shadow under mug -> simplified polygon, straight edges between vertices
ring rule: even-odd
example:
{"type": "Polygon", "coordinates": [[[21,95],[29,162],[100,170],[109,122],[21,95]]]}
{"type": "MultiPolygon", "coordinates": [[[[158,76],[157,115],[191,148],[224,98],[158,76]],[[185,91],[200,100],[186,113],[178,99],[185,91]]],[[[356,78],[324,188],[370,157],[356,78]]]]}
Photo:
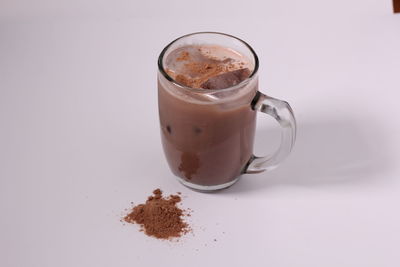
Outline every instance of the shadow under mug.
{"type": "Polygon", "coordinates": [[[296,130],[296,122],[291,108],[287,102],[270,97],[258,91],[258,57],[252,48],[245,42],[238,38],[227,34],[214,32],[199,32],[183,36],[173,41],[162,50],[158,60],[158,104],[162,143],[165,155],[171,170],[178,178],[181,183],[192,189],[203,191],[212,191],[222,189],[230,186],[238,180],[241,174],[250,173],[258,173],[275,168],[290,152],[295,142],[296,130]],[[249,78],[229,88],[215,90],[189,88],[177,82],[166,73],[166,60],[169,54],[179,48],[188,45],[216,45],[239,53],[249,60],[253,67],[249,78]],[[255,133],[257,112],[271,115],[282,127],[280,147],[273,155],[260,157],[253,154],[253,146],[255,133]]]}

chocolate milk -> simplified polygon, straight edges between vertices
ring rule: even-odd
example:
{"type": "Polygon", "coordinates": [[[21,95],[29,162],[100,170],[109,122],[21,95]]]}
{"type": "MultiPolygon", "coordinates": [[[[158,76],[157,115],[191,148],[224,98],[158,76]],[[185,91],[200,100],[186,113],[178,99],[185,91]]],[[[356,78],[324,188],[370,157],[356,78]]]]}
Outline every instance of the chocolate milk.
{"type": "Polygon", "coordinates": [[[158,88],[159,113],[163,148],[170,168],[175,175],[193,184],[208,186],[225,184],[234,180],[242,173],[253,153],[253,144],[256,120],[256,112],[251,107],[251,102],[255,95],[258,88],[257,79],[248,79],[254,68],[250,61],[238,52],[221,46],[201,45],[192,45],[178,48],[167,55],[162,65],[167,75],[160,74],[158,88]]]}

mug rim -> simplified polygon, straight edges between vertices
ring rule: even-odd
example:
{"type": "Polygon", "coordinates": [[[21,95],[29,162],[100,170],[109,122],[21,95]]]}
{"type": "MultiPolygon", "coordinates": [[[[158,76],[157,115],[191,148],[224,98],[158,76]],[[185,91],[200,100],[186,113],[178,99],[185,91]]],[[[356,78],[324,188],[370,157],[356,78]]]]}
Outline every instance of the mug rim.
{"type": "Polygon", "coordinates": [[[248,43],[241,39],[235,36],[228,34],[220,32],[206,31],[196,32],[187,34],[179,37],[172,41],[166,46],[164,48],[161,52],[158,58],[158,67],[159,71],[167,80],[173,84],[178,87],[186,90],[190,90],[191,92],[204,93],[211,94],[209,93],[234,90],[250,82],[256,75],[258,71],[259,66],[259,62],[258,57],[254,50],[248,43]],[[179,83],[172,78],[164,69],[163,63],[163,59],[166,52],[174,43],[181,39],[195,35],[200,35],[202,34],[208,34],[221,35],[226,37],[235,39],[245,45],[250,51],[253,56],[254,60],[254,68],[252,72],[249,77],[237,84],[233,86],[221,89],[211,89],[195,88],[189,87],[179,83]]]}

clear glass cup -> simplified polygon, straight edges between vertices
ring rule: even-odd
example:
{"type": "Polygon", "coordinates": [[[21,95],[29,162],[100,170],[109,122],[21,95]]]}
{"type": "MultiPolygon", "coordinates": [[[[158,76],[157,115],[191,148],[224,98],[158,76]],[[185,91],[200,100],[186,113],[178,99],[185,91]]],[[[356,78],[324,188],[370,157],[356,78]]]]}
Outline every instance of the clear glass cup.
{"type": "Polygon", "coordinates": [[[183,36],[173,41],[162,50],[158,60],[158,102],[162,144],[167,161],[171,170],[178,178],[181,183],[190,188],[202,191],[210,191],[222,189],[230,186],[238,180],[241,174],[248,173],[258,173],[275,168],[290,152],[295,142],[296,130],[296,122],[291,108],[287,102],[270,97],[258,91],[258,57],[252,48],[245,42],[238,38],[227,34],[214,32],[199,32],[183,36]],[[187,45],[217,45],[237,52],[249,59],[252,66],[251,74],[248,78],[236,85],[228,88],[215,90],[205,89],[195,89],[182,85],[169,76],[166,71],[166,59],[171,52],[178,48],[187,45]],[[281,142],[277,151],[270,156],[254,156],[253,147],[256,124],[256,112],[267,114],[276,119],[282,128],[281,142]]]}

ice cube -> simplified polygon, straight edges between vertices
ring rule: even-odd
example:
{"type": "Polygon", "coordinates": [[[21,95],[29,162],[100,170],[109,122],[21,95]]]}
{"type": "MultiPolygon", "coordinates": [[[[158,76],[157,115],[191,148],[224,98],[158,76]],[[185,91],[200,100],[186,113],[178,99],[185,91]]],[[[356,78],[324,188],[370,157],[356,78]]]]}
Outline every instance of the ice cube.
{"type": "Polygon", "coordinates": [[[242,68],[244,69],[240,69],[233,71],[228,72],[209,78],[208,80],[201,84],[201,88],[206,89],[221,89],[228,88],[234,86],[238,84],[249,77],[250,75],[250,70],[247,68],[242,68]]]}

